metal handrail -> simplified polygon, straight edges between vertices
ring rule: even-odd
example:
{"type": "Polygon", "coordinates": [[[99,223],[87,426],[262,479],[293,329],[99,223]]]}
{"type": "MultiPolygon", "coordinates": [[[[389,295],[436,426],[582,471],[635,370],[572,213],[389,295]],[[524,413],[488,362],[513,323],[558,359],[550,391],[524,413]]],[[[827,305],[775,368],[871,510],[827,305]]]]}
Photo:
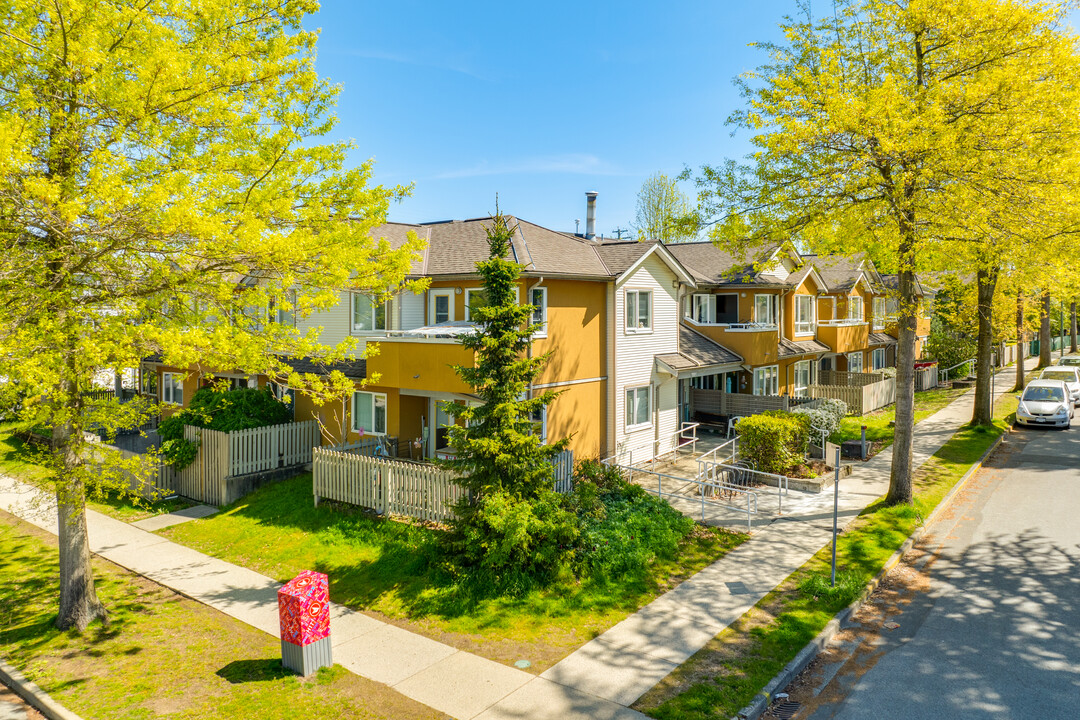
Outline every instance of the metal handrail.
{"type": "Polygon", "coordinates": [[[698,469],[698,475],[700,476],[703,470],[703,465],[712,462],[719,462],[718,457],[718,453],[722,450],[730,446],[730,454],[729,461],[734,462],[737,457],[737,451],[738,437],[737,436],[727,440],[701,456],[697,459],[698,469]]]}
{"type": "Polygon", "coordinates": [[[965,360],[951,367],[944,369],[938,369],[938,375],[939,383],[942,383],[948,380],[949,373],[956,368],[966,365],[972,366],[969,368],[968,375],[973,373],[974,364],[977,362],[977,358],[970,358],[972,359],[965,360]]]}
{"type": "MultiPolygon", "coordinates": [[[[633,476],[635,472],[655,476],[657,483],[655,491],[646,485],[640,486],[648,492],[654,493],[662,500],[664,496],[663,485],[664,478],[683,484],[692,484],[698,486],[701,504],[701,517],[703,524],[705,520],[705,504],[731,509],[746,513],[748,531],[752,529],[752,515],[758,513],[758,494],[754,491],[737,485],[720,482],[710,482],[694,479],[682,478],[646,469],[629,466],[613,465],[615,467],[626,472],[628,482],[633,482],[633,476]],[[740,494],[746,497],[746,509],[730,504],[706,499],[706,489],[723,493],[740,494]]],[[[668,492],[667,496],[681,496],[676,492],[668,492]]]]}
{"type": "Polygon", "coordinates": [[[753,476],[762,476],[777,480],[778,514],[783,514],[783,499],[789,492],[789,483],[790,479],[786,476],[760,471],[752,467],[752,463],[745,461],[739,461],[730,465],[717,462],[706,463],[705,471],[699,472],[699,477],[715,478],[718,468],[729,472],[738,477],[744,474],[749,474],[753,476]]]}

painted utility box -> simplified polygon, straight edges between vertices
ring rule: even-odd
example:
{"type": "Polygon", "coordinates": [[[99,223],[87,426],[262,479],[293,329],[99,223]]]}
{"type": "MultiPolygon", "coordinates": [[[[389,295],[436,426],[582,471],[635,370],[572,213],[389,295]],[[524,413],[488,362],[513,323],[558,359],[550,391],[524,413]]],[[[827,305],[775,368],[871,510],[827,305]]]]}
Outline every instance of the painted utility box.
{"type": "Polygon", "coordinates": [[[328,581],[327,575],[313,571],[303,571],[278,591],[282,662],[284,666],[306,676],[315,672],[318,668],[332,666],[329,614],[328,581]]]}

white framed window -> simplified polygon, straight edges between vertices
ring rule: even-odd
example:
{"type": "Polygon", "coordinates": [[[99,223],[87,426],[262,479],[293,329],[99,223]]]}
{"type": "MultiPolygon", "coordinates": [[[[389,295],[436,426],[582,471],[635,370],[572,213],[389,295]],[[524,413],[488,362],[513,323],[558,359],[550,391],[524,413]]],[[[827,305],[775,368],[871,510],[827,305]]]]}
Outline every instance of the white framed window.
{"type": "Polygon", "coordinates": [[[693,294],[691,297],[691,308],[692,312],[691,316],[693,320],[699,323],[715,323],[715,303],[711,294],[693,294]]]}
{"type": "Polygon", "coordinates": [[[758,324],[771,325],[776,323],[776,300],[777,296],[772,294],[756,294],[754,306],[754,322],[758,324]]]}
{"type": "Polygon", "coordinates": [[[540,287],[538,288],[532,288],[529,292],[529,301],[533,308],[533,312],[531,320],[532,324],[540,325],[533,337],[547,337],[547,315],[548,311],[547,298],[547,288],[540,287]]]}
{"type": "Polygon", "coordinates": [[[387,394],[361,391],[353,392],[352,405],[352,430],[364,434],[385,435],[387,423],[387,394]]]}
{"type": "Polygon", "coordinates": [[[778,386],[779,374],[777,365],[754,368],[753,387],[753,395],[778,395],[778,386]]]}
{"type": "Polygon", "coordinates": [[[863,352],[860,351],[847,354],[848,364],[848,372],[857,373],[863,372],[863,352]]]}
{"type": "Polygon", "coordinates": [[[813,364],[811,360],[806,360],[794,363],[793,374],[793,394],[802,397],[806,397],[811,381],[811,371],[813,364]]]}
{"type": "Polygon", "coordinates": [[[178,373],[162,372],[161,397],[163,403],[178,405],[183,405],[183,375],[178,373]]]}
{"type": "Polygon", "coordinates": [[[430,313],[429,324],[437,324],[454,321],[454,289],[434,289],[430,291],[430,313]]]}
{"type": "Polygon", "coordinates": [[[814,297],[810,295],[794,295],[794,327],[795,333],[802,334],[809,334],[813,332],[814,318],[814,297]]]}
{"type": "Polygon", "coordinates": [[[863,300],[861,296],[854,295],[848,297],[848,319],[863,321],[865,317],[864,315],[863,300]]]}
{"type": "Polygon", "coordinates": [[[886,352],[884,348],[877,348],[872,351],[872,369],[876,371],[886,367],[886,352]]]}
{"type": "Polygon", "coordinates": [[[289,326],[295,326],[295,315],[296,295],[295,291],[288,291],[282,302],[278,302],[273,299],[270,300],[268,316],[271,322],[282,325],[289,326]],[[283,307],[287,304],[288,308],[283,307]]]}
{"type": "Polygon", "coordinates": [[[627,388],[625,392],[626,396],[626,406],[625,425],[627,429],[647,426],[651,424],[651,386],[646,385],[638,387],[627,388]]]}
{"type": "Polygon", "coordinates": [[[625,324],[627,332],[646,332],[652,330],[652,291],[646,290],[625,290],[625,310],[626,320],[625,324]]]}
{"type": "Polygon", "coordinates": [[[885,326],[886,320],[886,298],[882,297],[874,297],[872,306],[873,314],[873,324],[875,328],[881,328],[885,326]]]}
{"type": "Polygon", "coordinates": [[[546,444],[547,438],[547,407],[545,406],[530,414],[530,420],[533,424],[535,433],[538,435],[542,443],[546,444]]]}
{"type": "Polygon", "coordinates": [[[359,333],[369,333],[382,332],[388,330],[388,319],[390,314],[388,310],[389,302],[377,302],[377,299],[370,295],[359,293],[352,293],[352,331],[359,333]]]}

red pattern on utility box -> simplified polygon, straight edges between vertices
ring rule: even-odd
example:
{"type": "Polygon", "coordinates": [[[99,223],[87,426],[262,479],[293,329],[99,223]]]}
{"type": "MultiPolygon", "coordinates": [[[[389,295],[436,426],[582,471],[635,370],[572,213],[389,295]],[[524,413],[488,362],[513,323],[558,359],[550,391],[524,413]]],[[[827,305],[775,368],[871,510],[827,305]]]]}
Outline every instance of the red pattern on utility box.
{"type": "Polygon", "coordinates": [[[303,571],[278,591],[278,597],[281,640],[299,646],[305,646],[328,637],[330,628],[330,619],[327,575],[314,571],[303,571]]]}

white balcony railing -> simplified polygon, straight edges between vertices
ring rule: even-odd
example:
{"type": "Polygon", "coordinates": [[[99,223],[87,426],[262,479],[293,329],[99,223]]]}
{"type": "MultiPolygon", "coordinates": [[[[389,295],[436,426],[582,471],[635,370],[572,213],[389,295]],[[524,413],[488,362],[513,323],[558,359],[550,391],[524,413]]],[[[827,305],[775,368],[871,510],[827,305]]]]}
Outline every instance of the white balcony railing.
{"type": "Polygon", "coordinates": [[[840,319],[822,320],[818,321],[818,326],[835,327],[866,325],[869,324],[864,320],[860,319],[842,318],[840,319]]]}
{"type": "Polygon", "coordinates": [[[754,322],[746,323],[732,323],[702,322],[690,317],[683,318],[692,325],[702,327],[713,327],[725,329],[729,331],[746,332],[776,332],[779,326],[775,323],[758,323],[754,322]]]}

